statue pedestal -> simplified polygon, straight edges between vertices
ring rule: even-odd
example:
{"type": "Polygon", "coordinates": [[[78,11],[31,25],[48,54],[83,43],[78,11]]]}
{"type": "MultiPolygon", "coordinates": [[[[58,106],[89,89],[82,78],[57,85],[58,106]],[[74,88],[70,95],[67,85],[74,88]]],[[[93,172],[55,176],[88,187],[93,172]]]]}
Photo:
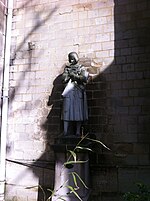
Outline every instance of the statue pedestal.
{"type": "MultiPolygon", "coordinates": [[[[83,180],[85,184],[89,187],[89,159],[88,152],[84,150],[79,149],[75,151],[76,155],[76,160],[79,161],[86,161],[82,163],[76,162],[78,163],[76,163],[65,165],[64,164],[68,159],[70,157],[69,161],[74,161],[74,159],[72,155],[70,158],[71,152],[70,154],[69,150],[73,151],[74,149],[81,139],[81,138],[73,136],[69,136],[65,137],[55,138],[55,145],[54,143],[53,148],[55,155],[55,176],[54,191],[54,195],[52,199],[52,201],[63,201],[61,200],[70,201],[79,201],[79,200],[75,194],[76,193],[68,193],[71,192],[72,187],[77,189],[79,189],[75,191],[80,197],[83,201],[87,201],[89,196],[89,189],[88,189],[84,186],[80,180],[77,175],[83,180]]],[[[84,139],[79,146],[83,147],[83,146],[87,147],[89,142],[88,142],[84,139]]]]}

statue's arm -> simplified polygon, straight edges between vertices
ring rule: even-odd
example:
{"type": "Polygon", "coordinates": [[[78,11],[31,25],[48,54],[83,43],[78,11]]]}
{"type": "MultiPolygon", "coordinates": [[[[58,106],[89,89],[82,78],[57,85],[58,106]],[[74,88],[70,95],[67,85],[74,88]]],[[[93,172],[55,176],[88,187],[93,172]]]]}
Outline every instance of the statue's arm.
{"type": "Polygon", "coordinates": [[[81,68],[81,78],[79,78],[83,81],[81,82],[87,83],[89,76],[89,74],[83,65],[81,68]]]}
{"type": "Polygon", "coordinates": [[[73,71],[71,71],[70,76],[73,81],[76,81],[80,84],[87,83],[87,82],[89,75],[85,68],[85,67],[82,66],[79,71],[78,73],[77,73],[73,71]]]}
{"type": "Polygon", "coordinates": [[[69,68],[66,66],[62,75],[62,77],[63,83],[67,83],[69,80],[70,79],[69,68]]]}

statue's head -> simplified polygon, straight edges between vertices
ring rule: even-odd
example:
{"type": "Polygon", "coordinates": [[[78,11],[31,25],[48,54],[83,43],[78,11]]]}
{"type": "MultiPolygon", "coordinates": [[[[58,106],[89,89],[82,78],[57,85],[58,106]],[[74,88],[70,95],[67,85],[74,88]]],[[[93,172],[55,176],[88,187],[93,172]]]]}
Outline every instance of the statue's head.
{"type": "Polygon", "coordinates": [[[69,62],[74,65],[75,64],[77,64],[79,60],[79,58],[76,52],[70,52],[68,55],[69,62]]]}

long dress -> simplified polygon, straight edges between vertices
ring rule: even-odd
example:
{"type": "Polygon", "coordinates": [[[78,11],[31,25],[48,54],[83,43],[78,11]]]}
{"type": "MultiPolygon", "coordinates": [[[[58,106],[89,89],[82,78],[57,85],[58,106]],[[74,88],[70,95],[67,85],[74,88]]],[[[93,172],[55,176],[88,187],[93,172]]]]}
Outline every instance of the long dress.
{"type": "Polygon", "coordinates": [[[84,121],[88,120],[88,114],[87,99],[86,95],[85,86],[87,82],[88,78],[88,73],[83,66],[82,66],[78,64],[74,65],[66,66],[64,70],[63,77],[64,78],[63,80],[66,84],[66,86],[62,94],[63,99],[63,103],[62,120],[67,121],[84,121]],[[70,72],[72,72],[73,71],[76,75],[76,79],[72,79],[70,76],[70,72]]]}

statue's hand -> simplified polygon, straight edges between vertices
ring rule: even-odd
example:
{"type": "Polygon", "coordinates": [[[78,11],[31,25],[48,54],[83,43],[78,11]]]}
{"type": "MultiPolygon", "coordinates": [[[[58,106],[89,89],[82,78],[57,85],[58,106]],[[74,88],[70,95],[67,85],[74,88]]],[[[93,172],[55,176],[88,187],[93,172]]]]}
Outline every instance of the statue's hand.
{"type": "Polygon", "coordinates": [[[76,74],[72,71],[70,72],[69,73],[70,78],[73,78],[75,75],[76,74]]]}
{"type": "Polygon", "coordinates": [[[78,81],[79,80],[79,76],[73,72],[71,72],[70,75],[71,80],[74,81],[78,81]]]}
{"type": "Polygon", "coordinates": [[[70,77],[66,77],[63,81],[64,85],[65,84],[69,81],[70,77]]]}

